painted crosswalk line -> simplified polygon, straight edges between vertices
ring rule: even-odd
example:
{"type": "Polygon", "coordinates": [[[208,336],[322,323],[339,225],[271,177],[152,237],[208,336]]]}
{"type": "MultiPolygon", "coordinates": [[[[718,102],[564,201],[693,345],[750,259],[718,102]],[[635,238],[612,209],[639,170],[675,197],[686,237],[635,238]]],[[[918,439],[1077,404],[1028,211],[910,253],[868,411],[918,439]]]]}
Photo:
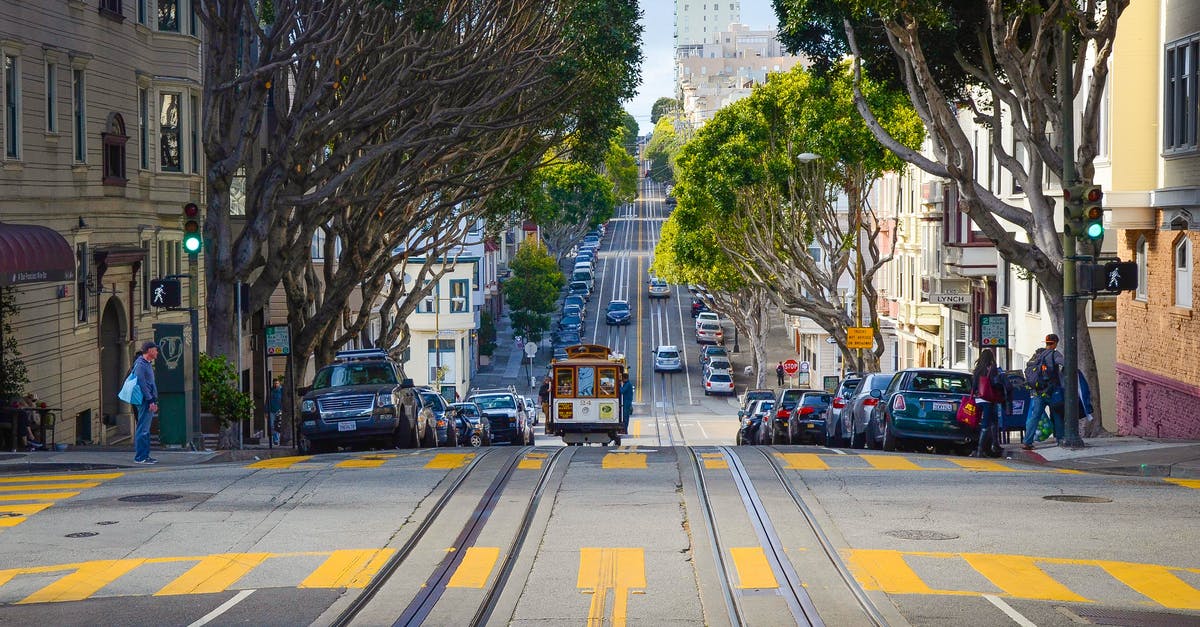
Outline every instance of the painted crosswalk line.
{"type": "Polygon", "coordinates": [[[468,547],[461,562],[447,584],[448,588],[466,588],[483,589],[500,555],[500,547],[468,547]]]}
{"type": "Polygon", "coordinates": [[[32,515],[50,508],[58,502],[79,495],[81,491],[99,486],[107,481],[123,476],[123,473],[83,473],[77,474],[46,475],[13,477],[0,477],[0,528],[16,526],[26,521],[32,515]]]}
{"type": "Polygon", "coordinates": [[[265,469],[285,469],[312,459],[314,456],[287,456],[265,459],[249,464],[246,468],[265,469]]]}
{"type": "Polygon", "coordinates": [[[336,463],[334,467],[341,468],[377,468],[381,467],[390,460],[398,457],[398,454],[390,453],[372,453],[336,463]]]}
{"type": "Polygon", "coordinates": [[[435,455],[425,464],[424,468],[429,469],[453,469],[463,467],[476,457],[476,453],[440,453],[435,455]]]}
{"type": "Polygon", "coordinates": [[[734,547],[729,550],[737,576],[737,588],[742,589],[772,589],[780,587],[762,547],[734,547]]]}
{"type": "Polygon", "coordinates": [[[647,454],[634,452],[614,452],[616,453],[606,453],[602,459],[602,468],[607,469],[643,469],[647,468],[647,454]]]}

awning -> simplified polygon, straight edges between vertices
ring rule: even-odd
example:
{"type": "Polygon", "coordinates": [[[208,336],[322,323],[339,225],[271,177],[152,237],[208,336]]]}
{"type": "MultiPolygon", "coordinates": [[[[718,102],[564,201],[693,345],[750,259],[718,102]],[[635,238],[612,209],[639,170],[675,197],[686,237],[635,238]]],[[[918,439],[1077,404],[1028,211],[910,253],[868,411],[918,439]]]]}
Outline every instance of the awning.
{"type": "Polygon", "coordinates": [[[61,234],[47,226],[0,223],[0,287],[30,283],[74,281],[76,271],[76,262],[72,248],[61,234]]]}

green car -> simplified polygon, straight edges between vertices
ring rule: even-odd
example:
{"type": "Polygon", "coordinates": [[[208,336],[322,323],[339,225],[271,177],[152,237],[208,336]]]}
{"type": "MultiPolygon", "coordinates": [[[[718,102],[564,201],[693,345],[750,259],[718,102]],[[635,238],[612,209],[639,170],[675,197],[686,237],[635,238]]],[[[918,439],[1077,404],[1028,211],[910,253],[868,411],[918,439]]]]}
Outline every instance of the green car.
{"type": "Polygon", "coordinates": [[[872,396],[880,399],[867,425],[868,445],[872,448],[894,451],[899,443],[955,447],[960,454],[973,451],[979,430],[957,421],[957,414],[960,403],[972,393],[971,373],[940,369],[919,368],[899,371],[884,392],[873,391],[872,396]]]}

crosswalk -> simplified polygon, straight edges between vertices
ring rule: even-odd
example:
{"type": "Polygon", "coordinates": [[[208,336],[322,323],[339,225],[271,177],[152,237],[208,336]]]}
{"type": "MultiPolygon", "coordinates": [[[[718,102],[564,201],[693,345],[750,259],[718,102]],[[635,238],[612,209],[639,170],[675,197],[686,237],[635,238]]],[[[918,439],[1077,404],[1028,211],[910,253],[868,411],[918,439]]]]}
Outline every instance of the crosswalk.
{"type": "Polygon", "coordinates": [[[31,516],[53,506],[58,502],[78,495],[81,491],[96,487],[107,481],[120,477],[124,473],[99,473],[93,474],[43,475],[9,477],[0,477],[0,528],[13,527],[22,523],[31,516]]]}

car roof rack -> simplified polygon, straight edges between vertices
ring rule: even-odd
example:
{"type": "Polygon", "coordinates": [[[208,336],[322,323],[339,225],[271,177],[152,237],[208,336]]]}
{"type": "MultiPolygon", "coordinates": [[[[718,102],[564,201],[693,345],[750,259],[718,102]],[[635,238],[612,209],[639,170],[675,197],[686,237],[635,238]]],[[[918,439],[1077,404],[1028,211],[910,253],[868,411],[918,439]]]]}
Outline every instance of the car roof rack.
{"type": "Polygon", "coordinates": [[[389,359],[388,353],[382,349],[375,348],[373,349],[360,349],[340,351],[335,355],[335,361],[342,361],[383,360],[389,359]]]}

